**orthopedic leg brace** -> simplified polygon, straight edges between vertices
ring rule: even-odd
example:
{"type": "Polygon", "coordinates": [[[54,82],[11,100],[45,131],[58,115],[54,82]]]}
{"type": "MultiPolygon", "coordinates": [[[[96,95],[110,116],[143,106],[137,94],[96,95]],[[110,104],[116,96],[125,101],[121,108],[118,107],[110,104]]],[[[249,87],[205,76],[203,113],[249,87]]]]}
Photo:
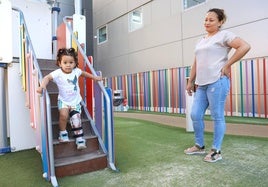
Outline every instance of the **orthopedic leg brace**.
{"type": "Polygon", "coordinates": [[[74,138],[78,138],[83,136],[84,135],[83,133],[83,129],[82,127],[80,113],[78,111],[72,110],[74,111],[71,111],[69,115],[70,115],[70,121],[72,128],[73,133],[74,131],[74,138]]]}

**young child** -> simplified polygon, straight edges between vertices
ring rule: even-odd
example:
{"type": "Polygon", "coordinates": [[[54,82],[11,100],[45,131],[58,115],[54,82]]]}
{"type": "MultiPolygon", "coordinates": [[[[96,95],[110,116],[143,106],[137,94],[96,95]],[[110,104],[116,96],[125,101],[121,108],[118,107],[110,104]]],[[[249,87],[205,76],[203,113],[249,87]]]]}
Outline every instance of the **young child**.
{"type": "Polygon", "coordinates": [[[36,91],[41,94],[44,88],[45,90],[47,85],[51,80],[57,84],[59,91],[58,98],[59,120],[59,138],[58,138],[60,142],[69,142],[68,132],[66,130],[67,122],[70,116],[71,127],[74,132],[74,136],[76,140],[77,149],[86,149],[86,142],[83,138],[83,132],[80,115],[81,113],[81,107],[80,103],[82,99],[78,82],[79,76],[90,78],[96,81],[101,81],[103,77],[93,75],[82,70],[78,68],[78,59],[77,54],[74,48],[63,48],[58,50],[57,59],[56,63],[60,68],[50,73],[44,77],[40,86],[36,91]]]}

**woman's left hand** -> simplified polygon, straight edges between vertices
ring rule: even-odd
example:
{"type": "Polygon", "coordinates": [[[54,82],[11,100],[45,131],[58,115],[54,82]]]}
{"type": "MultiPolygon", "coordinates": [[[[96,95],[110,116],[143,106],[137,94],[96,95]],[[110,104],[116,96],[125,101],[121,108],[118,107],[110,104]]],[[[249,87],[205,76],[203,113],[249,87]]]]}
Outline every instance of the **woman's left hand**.
{"type": "Polygon", "coordinates": [[[226,67],[224,66],[221,71],[221,75],[224,76],[224,75],[228,77],[230,77],[231,69],[230,67],[226,67]]]}

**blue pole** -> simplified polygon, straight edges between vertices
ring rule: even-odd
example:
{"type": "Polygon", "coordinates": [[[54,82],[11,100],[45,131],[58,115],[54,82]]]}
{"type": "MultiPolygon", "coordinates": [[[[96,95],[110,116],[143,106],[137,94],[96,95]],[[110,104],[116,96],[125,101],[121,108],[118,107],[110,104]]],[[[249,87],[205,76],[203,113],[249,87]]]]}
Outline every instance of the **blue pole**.
{"type": "Polygon", "coordinates": [[[7,146],[7,128],[6,111],[6,106],[5,83],[6,82],[5,77],[5,73],[6,63],[0,63],[0,154],[6,153],[7,152],[11,152],[10,147],[7,146]]]}

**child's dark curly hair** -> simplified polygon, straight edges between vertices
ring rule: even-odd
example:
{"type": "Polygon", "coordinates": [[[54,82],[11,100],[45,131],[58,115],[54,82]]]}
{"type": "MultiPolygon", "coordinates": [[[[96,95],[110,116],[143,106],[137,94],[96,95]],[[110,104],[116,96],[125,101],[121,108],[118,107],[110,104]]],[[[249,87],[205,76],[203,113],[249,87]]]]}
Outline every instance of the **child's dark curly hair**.
{"type": "Polygon", "coordinates": [[[56,65],[59,66],[60,63],[62,59],[62,56],[71,56],[73,57],[76,64],[76,67],[78,67],[78,57],[77,53],[74,48],[68,48],[70,49],[64,48],[62,48],[58,50],[57,57],[56,65]]]}

